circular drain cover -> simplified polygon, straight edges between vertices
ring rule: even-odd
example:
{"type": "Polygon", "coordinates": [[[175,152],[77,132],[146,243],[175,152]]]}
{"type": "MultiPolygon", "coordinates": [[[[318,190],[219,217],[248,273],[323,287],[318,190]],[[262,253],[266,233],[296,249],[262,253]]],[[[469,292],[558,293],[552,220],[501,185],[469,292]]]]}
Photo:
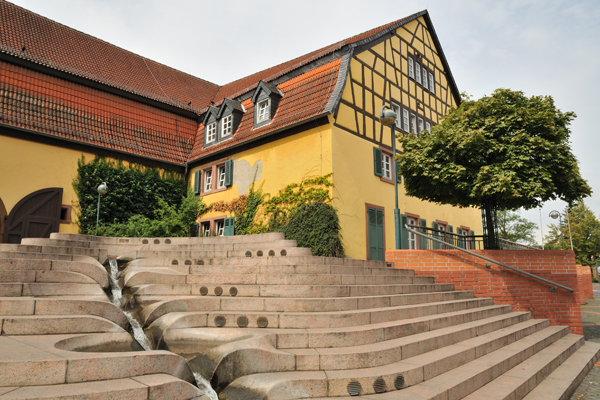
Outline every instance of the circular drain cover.
{"type": "Polygon", "coordinates": [[[206,296],[208,293],[208,288],[206,286],[202,286],[200,289],[200,293],[202,296],[206,296]]]}
{"type": "Polygon", "coordinates": [[[165,244],[171,244],[171,240],[170,239],[166,239],[165,242],[165,244]]]}
{"type": "Polygon", "coordinates": [[[192,261],[190,260],[185,260],[184,263],[184,265],[192,265],[192,261]]]}
{"type": "Polygon", "coordinates": [[[142,244],[148,244],[148,240],[147,239],[143,239],[142,242],[142,244]]]}
{"type": "Polygon", "coordinates": [[[257,251],[256,255],[259,257],[262,257],[263,255],[263,254],[262,250],[258,250],[260,251],[257,251]]]}
{"type": "Polygon", "coordinates": [[[359,382],[355,380],[351,380],[347,385],[347,389],[348,393],[352,396],[358,396],[360,393],[362,389],[361,385],[359,382]]]}
{"type": "Polygon", "coordinates": [[[253,254],[249,251],[248,250],[245,254],[246,257],[251,257],[252,255],[253,254]]]}
{"type": "Polygon", "coordinates": [[[259,317],[257,320],[257,324],[259,328],[266,328],[268,325],[268,319],[265,317],[259,317]]]}
{"type": "Polygon", "coordinates": [[[386,384],[383,378],[382,377],[378,377],[373,384],[373,387],[376,393],[382,393],[386,391],[386,384]]]}
{"type": "Polygon", "coordinates": [[[285,256],[287,255],[287,251],[285,250],[281,250],[280,253],[281,256],[285,256]]]}
{"type": "Polygon", "coordinates": [[[232,296],[236,296],[238,293],[238,291],[236,287],[231,287],[229,290],[230,295],[232,296]]]}
{"type": "Polygon", "coordinates": [[[241,316],[237,318],[237,323],[239,327],[243,328],[247,326],[248,324],[248,318],[245,316],[241,316]]]}
{"type": "Polygon", "coordinates": [[[222,327],[225,325],[226,321],[225,317],[223,316],[217,316],[216,318],[215,316],[214,322],[217,327],[222,327]]]}
{"type": "Polygon", "coordinates": [[[160,240],[156,239],[154,240],[154,244],[160,244],[160,240]]]}
{"type": "Polygon", "coordinates": [[[270,250],[268,254],[270,255],[268,256],[275,256],[275,252],[272,250],[270,250]]]}
{"type": "Polygon", "coordinates": [[[223,292],[223,290],[220,286],[216,286],[218,287],[215,287],[214,292],[217,296],[221,296],[223,292]]]}
{"type": "Polygon", "coordinates": [[[398,390],[402,389],[404,385],[404,377],[400,374],[395,378],[394,385],[397,390],[398,390]]]}
{"type": "Polygon", "coordinates": [[[178,265],[178,260],[172,260],[172,265],[178,265]]]}

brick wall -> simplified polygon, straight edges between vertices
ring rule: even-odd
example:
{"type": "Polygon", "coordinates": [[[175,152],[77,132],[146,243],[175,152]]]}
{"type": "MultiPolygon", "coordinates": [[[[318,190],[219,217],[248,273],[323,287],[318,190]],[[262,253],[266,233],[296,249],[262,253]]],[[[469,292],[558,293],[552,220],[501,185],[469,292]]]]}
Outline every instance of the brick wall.
{"type": "Polygon", "coordinates": [[[579,293],[579,300],[580,304],[585,304],[587,299],[593,299],[592,277],[591,270],[589,266],[585,266],[577,265],[577,272],[578,282],[580,290],[579,293]]]}
{"type": "Polygon", "coordinates": [[[585,285],[584,272],[578,273],[573,251],[495,250],[480,250],[474,252],[574,289],[575,294],[560,288],[551,293],[550,285],[494,264],[490,268],[486,268],[486,261],[456,250],[387,250],[386,261],[393,262],[396,268],[415,270],[417,276],[433,276],[437,283],[453,283],[456,290],[472,290],[477,297],[493,297],[495,304],[511,304],[514,311],[530,311],[534,318],[548,318],[552,325],[568,325],[572,333],[583,334],[580,307],[580,301],[585,285]]]}

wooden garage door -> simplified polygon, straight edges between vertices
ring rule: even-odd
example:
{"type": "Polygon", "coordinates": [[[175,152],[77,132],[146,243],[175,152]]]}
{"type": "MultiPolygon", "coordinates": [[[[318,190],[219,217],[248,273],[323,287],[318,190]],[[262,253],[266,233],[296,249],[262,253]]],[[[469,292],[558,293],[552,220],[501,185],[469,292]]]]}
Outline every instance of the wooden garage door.
{"type": "Polygon", "coordinates": [[[5,227],[4,241],[8,243],[20,243],[21,239],[30,237],[39,238],[48,238],[52,232],[58,232],[59,228],[63,189],[61,188],[47,188],[32,193],[21,199],[11,211],[6,222],[5,227]]]}

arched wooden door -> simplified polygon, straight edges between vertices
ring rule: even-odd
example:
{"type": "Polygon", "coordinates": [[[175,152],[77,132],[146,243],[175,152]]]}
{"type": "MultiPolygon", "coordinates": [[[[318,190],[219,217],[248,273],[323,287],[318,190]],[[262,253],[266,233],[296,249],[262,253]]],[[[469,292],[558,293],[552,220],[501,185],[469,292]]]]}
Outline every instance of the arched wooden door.
{"type": "Polygon", "coordinates": [[[6,221],[3,241],[9,243],[20,243],[22,238],[48,238],[52,232],[58,232],[60,221],[63,188],[47,188],[31,193],[19,201],[11,211],[6,221]]]}

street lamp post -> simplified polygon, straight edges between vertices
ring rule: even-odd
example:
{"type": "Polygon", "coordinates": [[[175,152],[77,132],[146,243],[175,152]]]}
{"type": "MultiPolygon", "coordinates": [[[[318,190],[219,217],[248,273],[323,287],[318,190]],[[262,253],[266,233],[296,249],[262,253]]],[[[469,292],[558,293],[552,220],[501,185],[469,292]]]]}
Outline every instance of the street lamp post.
{"type": "Polygon", "coordinates": [[[564,244],[564,235],[562,229],[562,217],[559,211],[554,210],[550,212],[549,216],[553,219],[559,219],[559,225],[561,234],[562,244],[562,250],[564,250],[565,249],[564,244]]]}
{"type": "Polygon", "coordinates": [[[106,194],[108,190],[108,188],[105,182],[102,183],[102,184],[98,186],[97,190],[99,195],[98,198],[97,215],[97,219],[95,235],[97,235],[97,231],[99,223],[99,215],[100,205],[101,195],[106,194]]]}
{"type": "Polygon", "coordinates": [[[400,249],[400,217],[398,205],[398,190],[397,169],[397,165],[395,160],[396,152],[396,141],[395,134],[396,120],[397,116],[395,112],[386,105],[383,105],[380,112],[379,121],[385,126],[391,127],[392,143],[393,150],[392,151],[394,160],[392,170],[393,170],[392,177],[394,182],[395,200],[394,219],[395,217],[395,235],[396,249],[400,249]]]}

